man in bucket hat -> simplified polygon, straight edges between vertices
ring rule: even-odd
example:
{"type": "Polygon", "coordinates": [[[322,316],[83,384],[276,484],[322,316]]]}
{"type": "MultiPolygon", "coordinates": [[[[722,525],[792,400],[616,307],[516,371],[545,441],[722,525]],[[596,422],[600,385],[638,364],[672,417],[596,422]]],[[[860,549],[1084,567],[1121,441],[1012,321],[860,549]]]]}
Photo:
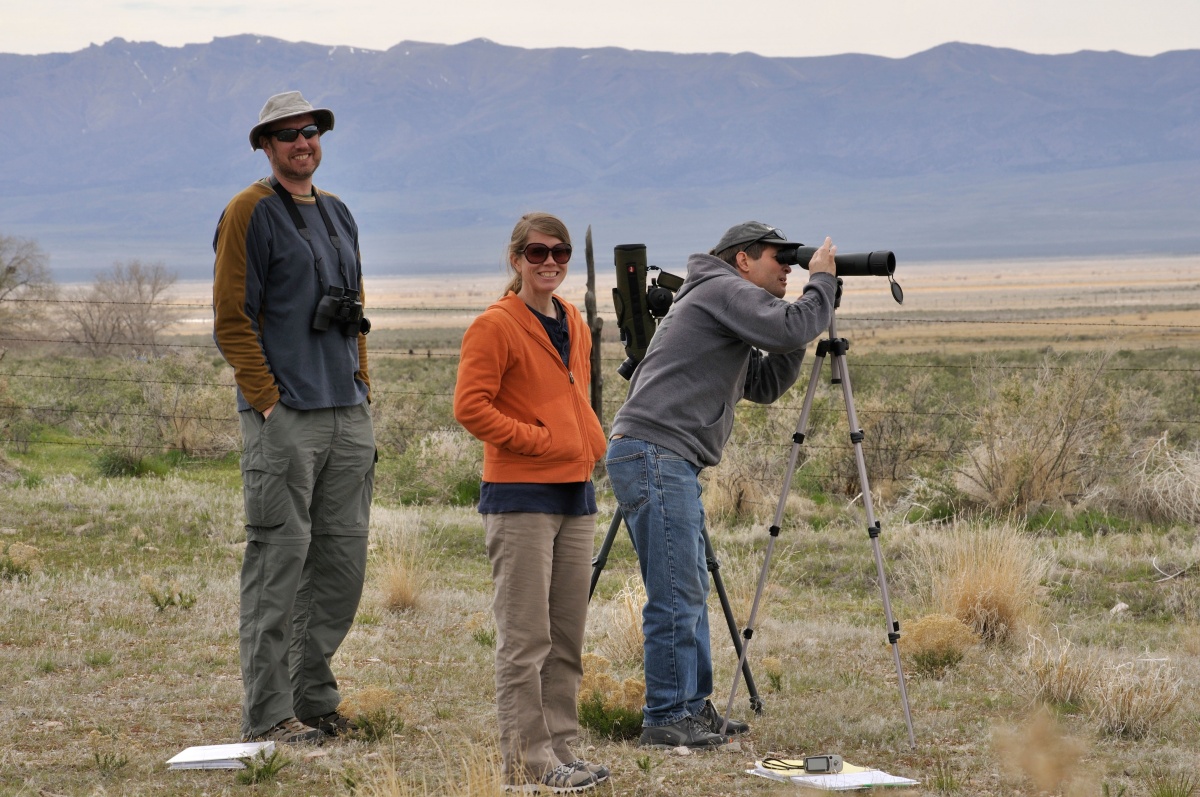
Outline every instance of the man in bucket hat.
{"type": "Polygon", "coordinates": [[[834,249],[828,237],[810,260],[810,277],[799,299],[784,301],[790,267],[775,259],[779,251],[800,246],[775,228],[752,220],[730,228],[710,253],[690,256],[688,274],[632,376],[627,398],[614,420],[605,463],[611,486],[633,540],[648,599],[643,611],[644,663],[646,689],[641,747],[712,749],[729,741],[727,734],[748,732],[747,724],[720,716],[709,698],[713,685],[707,602],[709,588],[699,474],[703,468],[718,464],[734,423],[734,407],[743,398],[759,403],[775,402],[797,380],[806,345],[829,325],[835,298],[834,249]]]}
{"type": "Polygon", "coordinates": [[[331,110],[313,107],[297,90],[271,96],[250,131],[251,147],[265,152],[272,174],[238,193],[223,211],[214,238],[214,339],[234,372],[243,445],[242,459],[247,541],[241,575],[239,643],[244,694],[242,738],[285,743],[312,742],[353,731],[353,723],[336,711],[341,699],[329,662],[350,629],[363,589],[376,452],[368,403],[370,392],[366,343],[369,321],[362,316],[363,288],[357,224],[342,200],[313,186],[313,175],[322,160],[321,136],[335,126],[331,110]]]}

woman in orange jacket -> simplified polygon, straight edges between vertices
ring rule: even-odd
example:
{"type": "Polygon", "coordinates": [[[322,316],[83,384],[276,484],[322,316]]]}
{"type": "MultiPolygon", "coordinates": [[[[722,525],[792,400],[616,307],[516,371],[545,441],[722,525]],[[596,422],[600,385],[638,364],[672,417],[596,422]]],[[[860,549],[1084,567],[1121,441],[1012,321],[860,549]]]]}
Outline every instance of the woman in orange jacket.
{"type": "Polygon", "coordinates": [[[590,473],[607,448],[604,432],[589,402],[591,335],[577,308],[554,294],[564,280],[572,250],[566,225],[550,214],[532,213],[523,216],[513,230],[507,253],[512,277],[503,297],[477,318],[464,335],[454,399],[455,418],[484,444],[484,468],[480,502],[495,590],[493,606],[497,627],[495,674],[501,749],[506,790],[535,790],[541,784],[557,792],[589,789],[608,777],[609,769],[580,759],[571,748],[578,738],[577,702],[597,507],[590,473]]]}

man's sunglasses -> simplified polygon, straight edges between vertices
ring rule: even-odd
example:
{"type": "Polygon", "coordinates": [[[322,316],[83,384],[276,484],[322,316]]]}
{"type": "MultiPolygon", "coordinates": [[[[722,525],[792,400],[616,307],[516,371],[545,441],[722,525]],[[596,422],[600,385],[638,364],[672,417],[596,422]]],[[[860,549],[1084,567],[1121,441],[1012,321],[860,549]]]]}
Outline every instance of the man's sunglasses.
{"type": "Polygon", "coordinates": [[[301,134],[306,139],[310,139],[320,134],[321,131],[318,125],[312,124],[299,129],[289,128],[271,131],[267,131],[266,135],[270,136],[283,143],[289,143],[294,142],[301,134]]]}
{"type": "Polygon", "coordinates": [[[548,256],[552,255],[555,263],[563,265],[569,262],[573,250],[570,244],[562,243],[549,247],[541,243],[531,243],[523,247],[520,251],[530,264],[539,265],[545,262],[548,256]]]}

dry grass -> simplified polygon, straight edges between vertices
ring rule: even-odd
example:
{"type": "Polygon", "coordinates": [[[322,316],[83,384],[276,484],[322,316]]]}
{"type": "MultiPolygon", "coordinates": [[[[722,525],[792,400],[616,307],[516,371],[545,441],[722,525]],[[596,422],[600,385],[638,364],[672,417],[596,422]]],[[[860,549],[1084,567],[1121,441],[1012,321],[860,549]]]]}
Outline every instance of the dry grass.
{"type": "Polygon", "coordinates": [[[427,568],[417,537],[406,537],[400,544],[391,543],[384,548],[379,566],[380,574],[379,578],[383,606],[390,611],[401,612],[413,610],[419,607],[426,580],[427,568]]]}
{"type": "Polygon", "coordinates": [[[1031,781],[1038,793],[1061,794],[1065,797],[1082,797],[1098,794],[1096,778],[1084,763],[1087,747],[1082,741],[1067,736],[1048,712],[1039,710],[1018,728],[1000,728],[994,735],[993,741],[997,754],[1009,776],[1031,781]]]}
{"type": "Polygon", "coordinates": [[[916,541],[914,557],[918,580],[928,585],[928,602],[938,612],[960,620],[985,642],[1001,642],[1011,639],[1036,621],[1043,592],[1041,581],[1050,570],[1051,562],[1038,552],[1032,540],[1014,523],[961,523],[940,534],[928,534],[916,541]]]}
{"type": "Polygon", "coordinates": [[[1099,682],[1103,663],[1094,651],[1077,647],[1068,640],[1061,640],[1056,644],[1049,643],[1039,637],[1033,636],[1029,641],[1026,670],[1030,681],[1028,691],[1035,700],[1070,708],[1078,708],[1083,706],[1099,682]]]}
{"type": "Polygon", "coordinates": [[[1141,739],[1158,729],[1180,704],[1183,680],[1168,662],[1143,660],[1107,668],[1101,671],[1098,681],[1088,700],[1091,716],[1103,733],[1141,739]]]}
{"type": "Polygon", "coordinates": [[[372,766],[360,776],[352,775],[346,779],[353,783],[353,793],[367,797],[473,797],[502,794],[503,779],[494,748],[464,740],[454,746],[455,753],[444,752],[442,764],[434,773],[412,771],[402,746],[393,746],[389,754],[382,757],[382,763],[372,766]]]}
{"type": "Polygon", "coordinates": [[[941,677],[949,670],[957,666],[968,652],[981,642],[978,634],[960,619],[944,614],[933,614],[921,618],[904,626],[900,644],[900,650],[910,669],[916,672],[941,677]]]}
{"type": "MultiPolygon", "coordinates": [[[[235,624],[237,597],[239,490],[235,482],[208,487],[175,478],[159,481],[57,482],[5,492],[12,541],[40,549],[42,569],[27,579],[0,582],[1,722],[15,731],[0,743],[0,793],[92,794],[100,783],[107,793],[190,795],[236,793],[227,773],[168,773],[161,763],[187,745],[235,740],[240,699],[235,624]],[[143,574],[196,596],[193,607],[157,610],[140,587],[143,574]],[[223,525],[196,518],[223,516],[223,525]]],[[[927,781],[915,794],[931,794],[939,763],[972,795],[1003,797],[1025,793],[1021,785],[990,779],[1006,760],[989,742],[994,729],[1022,722],[1021,663],[1008,654],[972,657],[943,680],[915,679],[908,684],[919,749],[909,751],[861,519],[849,518],[824,530],[791,532],[771,568],[769,605],[778,609],[759,626],[750,662],[766,700],[766,714],[748,717],[740,699],[735,710],[754,727],[739,749],[682,758],[584,734],[580,753],[614,768],[613,783],[600,793],[692,797],[786,793],[741,773],[748,764],[769,754],[800,755],[827,752],[927,781]]],[[[375,556],[410,537],[421,538],[429,577],[416,607],[400,614],[385,611],[380,570],[372,567],[360,617],[334,662],[349,712],[393,722],[386,737],[329,744],[314,755],[288,751],[292,763],[276,775],[281,785],[259,784],[260,794],[495,794],[498,782],[491,647],[484,633],[492,586],[474,509],[377,507],[374,517],[375,556]]],[[[1092,639],[1124,639],[1178,658],[1183,676],[1200,678],[1197,651],[1167,625],[1130,625],[1116,635],[1103,606],[1095,619],[1075,619],[1072,628],[1092,639]]],[[[981,529],[910,528],[891,516],[884,518],[887,561],[912,554],[919,539],[985,541],[981,529]]],[[[1105,783],[1134,785],[1139,776],[1122,774],[1121,761],[1138,752],[1128,719],[1102,750],[1085,752],[1084,760],[1105,783]]],[[[712,528],[717,554],[726,564],[761,562],[761,527],[712,528]]],[[[588,651],[606,651],[606,636],[621,611],[634,618],[641,601],[618,592],[592,601],[588,651]]],[[[1094,564],[1160,553],[1170,541],[1148,535],[1135,545],[1118,536],[1090,543],[1094,564]]],[[[713,612],[715,703],[725,702],[735,665],[720,615],[713,612]]],[[[1151,724],[1165,757],[1182,757],[1200,741],[1191,725],[1151,724]]],[[[613,660],[607,673],[628,705],[640,701],[640,653],[628,662],[613,660]]],[[[636,563],[623,537],[614,548],[604,579],[637,586],[636,563]]],[[[917,594],[893,592],[906,646],[918,624],[908,622],[917,594]]],[[[744,595],[758,570],[732,565],[725,571],[731,592],[744,595]]],[[[1100,721],[1089,716],[1063,717],[1074,736],[1094,735],[1100,721]]],[[[1195,700],[1179,693],[1179,713],[1195,711],[1195,700]]],[[[1145,676],[1132,686],[1160,699],[1145,676]]],[[[1071,613],[1050,601],[1048,612],[1071,613]]]]}
{"type": "MultiPolygon", "coordinates": [[[[163,479],[99,480],[91,471],[45,466],[47,448],[35,443],[28,451],[6,450],[11,477],[0,484],[0,550],[37,548],[39,567],[0,586],[0,795],[492,795],[499,793],[490,612],[492,584],[474,507],[398,507],[395,493],[377,492],[367,589],[355,626],[333,662],[348,712],[378,716],[386,734],[287,753],[291,763],[272,782],[241,789],[226,772],[167,772],[163,762],[187,745],[235,741],[241,696],[236,628],[243,506],[235,464],[187,468],[163,479]],[[411,539],[420,540],[418,601],[408,611],[388,611],[383,562],[411,539]],[[157,609],[141,586],[143,575],[163,594],[194,596],[194,603],[157,609]]],[[[918,748],[909,749],[860,507],[835,500],[816,507],[808,494],[791,512],[810,522],[784,524],[749,662],[764,696],[765,714],[748,717],[743,686],[734,712],[754,729],[732,749],[683,757],[583,734],[578,752],[613,768],[613,779],[595,793],[634,797],[789,796],[796,789],[746,776],[745,768],[765,756],[829,753],[923,781],[906,794],[1029,797],[1034,795],[1161,794],[1153,773],[1191,771],[1200,742],[1200,696],[1178,685],[1200,681],[1198,531],[1192,523],[1034,537],[1003,523],[915,525],[880,499],[883,556],[893,582],[892,598],[904,648],[920,639],[920,614],[948,613],[993,637],[940,678],[912,678],[908,684],[918,748]],[[1102,667],[1081,711],[1061,710],[1056,724],[1027,717],[1031,702],[1084,692],[1086,662],[1130,662],[1132,650],[1148,659],[1102,667]],[[1021,655],[1016,645],[994,641],[1040,625],[1069,629],[1072,641],[1021,655]],[[1130,608],[1115,616],[1108,611],[1119,600],[1130,608]]],[[[1139,263],[1139,285],[1127,285],[1128,261],[1100,274],[1088,269],[901,267],[909,301],[899,310],[873,280],[848,281],[840,329],[854,339],[854,357],[926,351],[1039,348],[1047,345],[1045,326],[917,323],[910,318],[935,311],[971,317],[1057,320],[1055,349],[1093,348],[1115,335],[1132,349],[1200,341],[1193,316],[1173,306],[1199,292],[1193,259],[1177,274],[1139,263]],[[1149,304],[1151,288],[1172,307],[1106,309],[1117,295],[1149,304]],[[1147,328],[1089,330],[1098,315],[1147,328]]],[[[641,674],[639,640],[628,657],[609,656],[608,637],[622,614],[631,637],[641,600],[619,596],[619,585],[638,584],[635,558],[622,534],[591,607],[586,650],[611,658],[608,675],[632,704],[641,674]]],[[[712,518],[710,532],[740,622],[768,539],[754,512],[712,518]]],[[[399,430],[414,481],[431,495],[471,476],[472,462],[450,459],[464,441],[419,438],[399,430]]],[[[715,600],[711,620],[717,705],[726,701],[736,661],[715,600]]],[[[768,434],[762,459],[771,513],[787,447],[768,434]]],[[[428,408],[394,415],[394,428],[429,429],[428,408]]],[[[424,297],[397,291],[406,303],[456,304],[456,296],[424,297]]],[[[602,512],[613,509],[600,481],[602,512]]]]}
{"type": "Polygon", "coordinates": [[[645,590],[639,575],[625,579],[624,585],[612,600],[599,605],[593,604],[590,614],[591,623],[604,629],[603,636],[597,644],[609,660],[628,667],[640,667],[643,659],[644,639],[642,632],[642,610],[646,601],[645,590]]]}
{"type": "Polygon", "coordinates": [[[744,425],[737,444],[727,446],[718,465],[705,470],[701,475],[703,490],[702,498],[707,519],[712,523],[726,525],[763,522],[773,517],[777,507],[788,455],[777,444],[790,441],[791,426],[797,419],[784,413],[765,414],[760,411],[756,422],[744,425]]]}

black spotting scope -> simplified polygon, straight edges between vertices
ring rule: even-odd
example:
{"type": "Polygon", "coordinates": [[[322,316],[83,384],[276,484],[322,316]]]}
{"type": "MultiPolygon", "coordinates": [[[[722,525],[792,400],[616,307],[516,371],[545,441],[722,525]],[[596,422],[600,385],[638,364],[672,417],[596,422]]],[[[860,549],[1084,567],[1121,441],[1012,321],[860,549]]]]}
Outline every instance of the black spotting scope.
{"type": "MultiPolygon", "coordinates": [[[[865,253],[835,254],[835,263],[837,276],[893,276],[896,266],[896,261],[894,252],[884,250],[865,253]]],[[[818,248],[801,246],[797,248],[780,248],[776,255],[777,262],[786,265],[798,265],[803,268],[808,269],[810,260],[818,248]]]]}

